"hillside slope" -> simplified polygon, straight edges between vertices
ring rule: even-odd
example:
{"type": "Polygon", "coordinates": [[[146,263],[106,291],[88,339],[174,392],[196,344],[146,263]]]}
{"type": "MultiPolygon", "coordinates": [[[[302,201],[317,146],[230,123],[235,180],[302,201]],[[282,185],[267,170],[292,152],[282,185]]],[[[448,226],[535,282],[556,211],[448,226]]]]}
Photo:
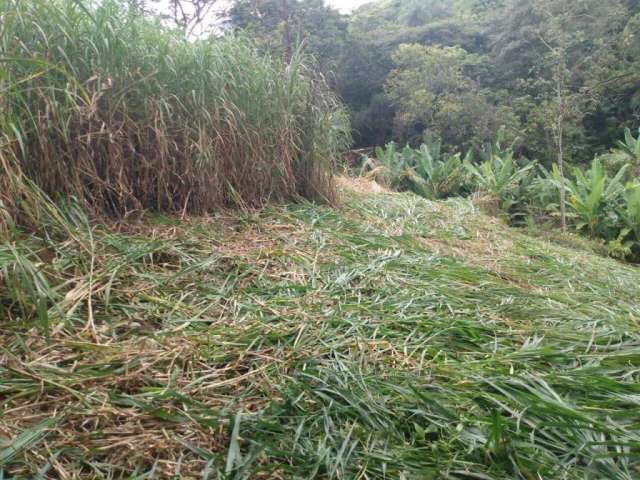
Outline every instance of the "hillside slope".
{"type": "Polygon", "coordinates": [[[338,210],[308,204],[274,207],[259,213],[181,221],[165,218],[115,234],[116,227],[89,228],[82,219],[70,220],[64,241],[47,237],[0,246],[0,388],[0,469],[4,478],[133,478],[550,479],[631,479],[640,477],[640,270],[585,251],[571,250],[527,236],[477,212],[468,201],[431,202],[409,194],[391,194],[348,181],[338,210]]]}

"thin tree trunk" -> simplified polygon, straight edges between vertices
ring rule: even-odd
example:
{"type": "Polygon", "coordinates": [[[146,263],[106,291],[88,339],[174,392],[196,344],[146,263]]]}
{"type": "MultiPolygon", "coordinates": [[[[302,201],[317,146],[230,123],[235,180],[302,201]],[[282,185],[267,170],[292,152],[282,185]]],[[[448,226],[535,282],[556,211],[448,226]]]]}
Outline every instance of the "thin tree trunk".
{"type": "Polygon", "coordinates": [[[290,17],[290,12],[288,2],[288,0],[282,0],[282,7],[285,19],[284,28],[284,59],[286,64],[290,63],[292,56],[291,36],[290,17]]]}
{"type": "Polygon", "coordinates": [[[563,120],[559,118],[558,160],[558,163],[560,175],[560,200],[561,222],[562,231],[567,232],[566,209],[566,193],[565,186],[564,163],[563,140],[563,120]]]}
{"type": "Polygon", "coordinates": [[[564,87],[564,51],[561,52],[561,60],[558,66],[557,91],[558,110],[557,121],[557,128],[558,164],[560,176],[560,200],[561,222],[562,231],[567,232],[566,207],[566,193],[565,186],[564,163],[564,144],[563,140],[564,130],[565,108],[564,87]]]}

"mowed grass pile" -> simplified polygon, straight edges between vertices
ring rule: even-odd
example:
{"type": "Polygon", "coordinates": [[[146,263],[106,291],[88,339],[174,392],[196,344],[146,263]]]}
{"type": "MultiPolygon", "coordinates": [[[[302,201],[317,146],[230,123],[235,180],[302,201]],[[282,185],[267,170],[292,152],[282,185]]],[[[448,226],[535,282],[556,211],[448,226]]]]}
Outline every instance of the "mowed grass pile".
{"type": "Polygon", "coordinates": [[[527,236],[479,213],[466,199],[435,203],[410,194],[367,194],[348,191],[340,210],[304,203],[291,206],[273,206],[256,213],[179,221],[164,216],[127,230],[90,225],[79,209],[50,210],[58,236],[33,237],[0,248],[0,478],[417,479],[638,479],[640,471],[640,270],[580,249],[571,249],[527,236]]]}
{"type": "Polygon", "coordinates": [[[259,56],[250,42],[237,38],[191,41],[128,8],[125,0],[0,0],[0,200],[13,218],[29,212],[28,187],[33,184],[53,198],[74,197],[88,212],[124,216],[140,209],[201,213],[229,205],[260,206],[270,199],[288,199],[299,196],[325,200],[333,199],[332,173],[334,161],[348,139],[344,117],[339,104],[319,78],[315,78],[298,54],[286,65],[282,60],[259,56]]]}

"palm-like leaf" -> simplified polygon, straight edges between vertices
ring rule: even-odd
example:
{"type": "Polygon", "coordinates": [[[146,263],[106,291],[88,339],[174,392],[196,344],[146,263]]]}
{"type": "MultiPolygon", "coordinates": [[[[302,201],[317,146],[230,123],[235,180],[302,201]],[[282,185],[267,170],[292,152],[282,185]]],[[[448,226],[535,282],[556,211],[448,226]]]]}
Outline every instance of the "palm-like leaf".
{"type": "Polygon", "coordinates": [[[590,235],[611,239],[614,232],[617,221],[614,211],[615,207],[621,200],[624,189],[622,179],[628,167],[627,165],[620,169],[613,179],[609,179],[605,169],[600,160],[596,158],[592,163],[591,168],[585,172],[578,168],[574,170],[575,182],[567,178],[565,185],[568,195],[568,205],[574,211],[577,221],[577,229],[582,230],[587,230],[590,235]]]}
{"type": "Polygon", "coordinates": [[[624,153],[629,156],[634,163],[640,161],[640,130],[639,128],[638,138],[636,138],[632,135],[631,131],[628,127],[625,131],[625,141],[617,141],[617,148],[624,153]]]}
{"type": "Polygon", "coordinates": [[[442,152],[441,144],[437,142],[421,145],[419,149],[414,149],[408,146],[400,151],[392,141],[384,148],[376,148],[376,156],[383,174],[383,180],[387,185],[400,190],[409,190],[428,198],[444,198],[462,193],[465,185],[465,172],[460,155],[448,155],[442,152]]]}
{"type": "Polygon", "coordinates": [[[486,160],[479,165],[473,164],[468,158],[463,164],[475,181],[479,191],[490,194],[500,199],[503,209],[508,210],[518,201],[520,190],[529,178],[535,164],[531,163],[523,167],[518,166],[513,156],[513,152],[510,150],[501,150],[499,155],[495,149],[486,160]]]}
{"type": "Polygon", "coordinates": [[[640,184],[632,184],[627,187],[625,191],[625,208],[619,213],[625,225],[634,235],[636,243],[640,244],[640,184]]]}

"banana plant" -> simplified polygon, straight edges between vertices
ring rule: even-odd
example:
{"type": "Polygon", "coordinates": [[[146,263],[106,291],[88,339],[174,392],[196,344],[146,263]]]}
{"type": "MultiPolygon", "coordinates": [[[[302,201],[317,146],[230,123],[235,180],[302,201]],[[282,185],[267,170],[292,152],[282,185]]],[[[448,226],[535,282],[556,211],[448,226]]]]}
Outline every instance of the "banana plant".
{"type": "Polygon", "coordinates": [[[630,184],[625,188],[624,199],[624,205],[619,209],[617,213],[622,224],[617,238],[609,243],[609,248],[611,255],[618,257],[638,260],[640,257],[640,184],[630,184]]]}
{"type": "Polygon", "coordinates": [[[538,217],[559,216],[559,209],[560,203],[558,183],[556,181],[560,176],[558,167],[554,164],[550,171],[541,165],[537,165],[537,175],[532,175],[532,180],[526,187],[524,192],[525,200],[528,204],[528,209],[531,214],[538,217]]]}
{"type": "Polygon", "coordinates": [[[633,163],[637,163],[640,162],[640,128],[638,134],[638,138],[635,138],[629,128],[625,128],[625,141],[617,141],[617,148],[624,153],[630,158],[633,163]]]}
{"type": "Polygon", "coordinates": [[[367,163],[366,168],[371,171],[370,175],[376,177],[388,186],[398,190],[408,190],[430,199],[444,198],[462,193],[466,183],[465,171],[462,166],[462,160],[460,154],[450,155],[443,152],[439,141],[421,145],[419,149],[414,149],[406,145],[401,151],[396,144],[392,142],[381,148],[376,148],[376,154],[377,166],[371,167],[371,161],[367,163]]]}
{"type": "Polygon", "coordinates": [[[422,181],[419,186],[423,191],[419,193],[426,197],[436,199],[448,197],[461,194],[465,186],[465,172],[463,168],[463,162],[460,154],[451,155],[443,154],[440,142],[433,142],[429,144],[423,144],[419,149],[414,152],[414,169],[422,181]]]}
{"type": "Polygon", "coordinates": [[[564,184],[568,194],[568,205],[572,210],[576,219],[576,226],[578,230],[586,231],[592,236],[611,240],[617,227],[618,219],[615,210],[623,197],[624,187],[621,181],[629,165],[623,166],[613,178],[609,179],[604,167],[599,159],[595,158],[592,163],[591,168],[585,172],[578,168],[574,169],[575,180],[567,179],[564,184]]]}
{"type": "Polygon", "coordinates": [[[497,133],[496,140],[492,143],[486,143],[479,150],[479,156],[483,162],[489,161],[495,157],[505,158],[509,156],[513,157],[514,153],[513,148],[518,139],[514,140],[511,145],[505,147],[506,135],[506,129],[502,126],[497,133]]]}
{"type": "Polygon", "coordinates": [[[395,164],[397,160],[398,154],[397,144],[394,142],[390,142],[384,147],[376,147],[375,152],[376,159],[383,165],[389,167],[395,164]]]}
{"type": "Polygon", "coordinates": [[[390,188],[401,189],[407,166],[405,162],[405,157],[399,150],[396,142],[390,142],[384,147],[377,147],[375,151],[375,156],[377,163],[377,167],[373,168],[370,175],[383,183],[390,188]]]}
{"type": "Polygon", "coordinates": [[[627,187],[625,191],[625,208],[621,213],[621,217],[626,226],[629,230],[634,235],[636,243],[640,244],[640,184],[634,184],[627,187]]]}
{"type": "Polygon", "coordinates": [[[515,161],[513,150],[492,150],[483,162],[477,166],[467,159],[463,164],[474,179],[479,191],[490,194],[499,199],[503,210],[508,211],[518,203],[522,187],[530,177],[534,165],[533,162],[521,168],[515,161]]]}

